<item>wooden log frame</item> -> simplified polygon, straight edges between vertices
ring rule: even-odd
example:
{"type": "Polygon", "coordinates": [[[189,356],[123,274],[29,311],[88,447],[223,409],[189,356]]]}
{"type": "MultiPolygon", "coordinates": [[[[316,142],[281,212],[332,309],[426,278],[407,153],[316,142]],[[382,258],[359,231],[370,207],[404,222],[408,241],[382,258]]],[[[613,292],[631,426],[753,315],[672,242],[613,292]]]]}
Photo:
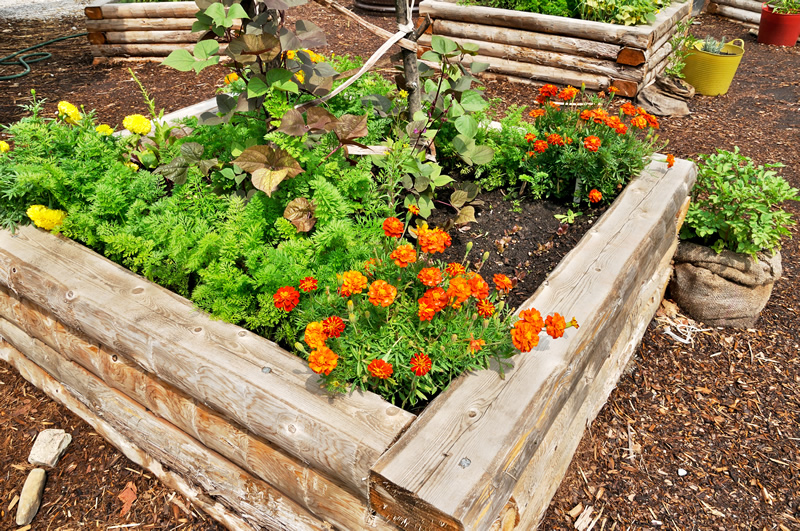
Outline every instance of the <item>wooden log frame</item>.
{"type": "MultiPolygon", "coordinates": [[[[669,53],[668,42],[675,30],[676,24],[689,16],[691,8],[690,2],[675,2],[658,14],[655,22],[651,25],[631,27],[478,6],[461,6],[449,1],[425,0],[420,5],[420,14],[433,18],[432,34],[479,45],[481,57],[474,59],[490,63],[489,72],[555,83],[585,84],[588,89],[601,90],[613,84],[619,89],[619,95],[633,97],[655,76],[654,68],[663,62],[664,53],[669,53]]],[[[430,48],[431,36],[420,38],[421,53],[430,48]]]]}
{"type": "MultiPolygon", "coordinates": [[[[666,258],[675,248],[681,210],[694,180],[695,170],[692,164],[683,160],[669,171],[664,163],[652,163],[641,176],[629,184],[611,208],[522,307],[577,315],[581,328],[554,342],[546,340],[533,352],[513,358],[514,367],[506,371],[503,381],[492,371],[484,371],[461,378],[431,404],[372,469],[370,497],[374,509],[388,520],[409,529],[487,529],[512,495],[519,506],[540,514],[541,506],[527,504],[528,499],[541,501],[539,489],[549,489],[559,478],[541,479],[542,460],[566,466],[585,422],[590,420],[613,386],[593,383],[600,374],[618,374],[652,316],[666,283],[666,258]],[[579,413],[585,414],[577,425],[578,432],[551,433],[552,426],[564,426],[579,413]],[[519,478],[526,478],[528,487],[519,486],[519,478]],[[617,369],[605,368],[611,362],[617,369]]],[[[522,512],[525,522],[537,520],[522,512]]]]}
{"type": "Polygon", "coordinates": [[[155,57],[165,57],[175,49],[182,48],[191,50],[203,34],[191,32],[191,28],[196,19],[197,5],[193,1],[165,2],[118,3],[107,0],[97,0],[83,9],[87,19],[88,38],[92,55],[96,58],[125,57],[139,57],[151,59],[155,57]]]}
{"type": "Polygon", "coordinates": [[[176,488],[232,530],[254,525],[275,529],[391,529],[488,529],[491,525],[530,530],[537,523],[565,471],[584,428],[601,407],[638,342],[663,293],[684,204],[694,179],[694,165],[680,160],[668,171],[664,162],[654,162],[638,177],[525,305],[577,316],[582,326],[554,343],[545,339],[537,351],[515,357],[504,381],[492,369],[461,377],[417,418],[368,393],[331,399],[321,392],[306,364],[267,341],[237,327],[205,318],[184,299],[128,272],[75,243],[29,227],[0,234],[0,357],[15,366],[26,378],[84,418],[127,455],[176,488]]]}
{"type": "Polygon", "coordinates": [[[751,2],[745,2],[745,0],[738,0],[735,4],[730,0],[723,2],[710,2],[707,8],[707,12],[745,24],[758,26],[760,22],[761,12],[761,3],[751,2]],[[752,9],[749,4],[758,4],[757,11],[752,9]]]}

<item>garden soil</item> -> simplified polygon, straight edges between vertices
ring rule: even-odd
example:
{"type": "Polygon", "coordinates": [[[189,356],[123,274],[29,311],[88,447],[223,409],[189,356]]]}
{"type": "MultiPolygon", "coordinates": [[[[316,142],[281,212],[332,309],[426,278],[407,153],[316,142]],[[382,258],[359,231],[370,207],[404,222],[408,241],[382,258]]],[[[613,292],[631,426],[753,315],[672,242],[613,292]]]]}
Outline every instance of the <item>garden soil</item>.
{"type": "MultiPolygon", "coordinates": [[[[667,299],[650,325],[630,367],[595,420],[589,425],[540,529],[573,529],[577,516],[587,510],[596,530],[663,529],[731,530],[735,529],[800,530],[800,346],[798,340],[800,233],[796,227],[782,249],[784,273],[760,319],[752,329],[709,328],[688,319],[667,299]],[[686,339],[677,328],[689,324],[701,329],[686,339]]],[[[74,440],[55,469],[49,471],[42,507],[32,529],[219,529],[215,522],[130,462],[80,420],[24,381],[14,369],[0,362],[0,529],[15,529],[13,503],[31,466],[26,462],[33,438],[43,428],[61,428],[72,434],[74,440]],[[136,499],[127,511],[119,495],[131,484],[136,487],[136,499]]],[[[664,151],[686,158],[736,146],[759,163],[784,162],[783,174],[796,188],[800,183],[800,49],[759,45],[745,27],[705,14],[691,30],[697,35],[745,39],[745,55],[728,94],[714,98],[698,96],[690,101],[691,116],[661,120],[660,138],[669,142],[664,151]]],[[[52,114],[61,98],[97,111],[98,120],[119,126],[125,114],[147,112],[128,70],[129,66],[167,112],[212,97],[225,72],[223,67],[209,68],[198,77],[152,64],[93,65],[86,40],[80,37],[48,46],[53,58],[34,64],[30,75],[0,83],[0,124],[9,124],[25,114],[18,106],[28,101],[31,88],[48,101],[45,110],[52,114]]],[[[494,191],[474,225],[456,235],[456,245],[475,240],[475,258],[483,250],[491,252],[485,268],[496,267],[518,278],[517,294],[522,299],[560,259],[546,247],[566,251],[589,225],[590,211],[560,237],[553,205],[542,205],[533,213],[521,213],[494,191]]],[[[313,4],[290,11],[290,18],[310,18],[328,34],[328,52],[368,55],[382,42],[341,17],[313,4]]],[[[0,56],[60,36],[84,31],[85,23],[79,18],[40,21],[0,19],[0,56]]],[[[492,80],[486,84],[488,97],[499,99],[501,107],[532,102],[536,87],[492,80]]],[[[393,30],[393,17],[362,14],[373,23],[393,30]]],[[[20,71],[16,67],[0,66],[0,77],[20,71]]],[[[800,204],[786,205],[798,217],[800,204]]]]}

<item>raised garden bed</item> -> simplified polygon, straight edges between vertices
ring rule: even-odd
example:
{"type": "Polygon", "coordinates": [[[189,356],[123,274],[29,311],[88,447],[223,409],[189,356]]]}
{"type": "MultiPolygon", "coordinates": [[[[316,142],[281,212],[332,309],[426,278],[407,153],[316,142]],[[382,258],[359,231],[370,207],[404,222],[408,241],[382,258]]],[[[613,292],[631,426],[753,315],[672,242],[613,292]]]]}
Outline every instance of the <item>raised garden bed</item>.
{"type": "Polygon", "coordinates": [[[670,265],[695,168],[682,160],[669,170],[664,162],[652,162],[625,191],[523,307],[552,308],[577,317],[582,326],[556,342],[545,341],[533,352],[516,356],[502,380],[494,369],[462,376],[416,417],[368,393],[331,398],[318,388],[317,377],[303,361],[268,341],[238,327],[206,318],[188,301],[133,274],[76,243],[30,227],[0,234],[0,358],[15,366],[29,381],[78,414],[134,461],[147,468],[233,530],[255,525],[271,529],[393,529],[487,529],[500,518],[512,528],[530,529],[539,521],[564,473],[586,425],[600,409],[636,347],[658,305],[670,273],[670,265]]]}
{"type": "Polygon", "coordinates": [[[194,16],[198,9],[194,1],[168,2],[119,3],[112,0],[97,0],[85,8],[86,22],[91,51],[96,63],[103,62],[111,58],[131,58],[139,60],[155,60],[160,61],[174,50],[180,48],[191,50],[202,34],[191,32],[192,24],[197,20],[194,16]]]}
{"type": "MultiPolygon", "coordinates": [[[[675,32],[677,23],[689,17],[692,6],[690,2],[675,2],[658,14],[654,24],[641,26],[626,26],[480,6],[462,6],[452,1],[426,0],[420,4],[420,14],[430,16],[433,21],[431,34],[444,36],[460,42],[471,42],[480,45],[480,55],[473,60],[490,63],[489,72],[520,81],[551,82],[561,84],[583,85],[592,90],[602,90],[612,85],[618,88],[620,95],[633,97],[662,70],[671,51],[670,39],[675,32]]],[[[430,47],[431,35],[425,35],[417,42],[424,47],[430,47]]]]}

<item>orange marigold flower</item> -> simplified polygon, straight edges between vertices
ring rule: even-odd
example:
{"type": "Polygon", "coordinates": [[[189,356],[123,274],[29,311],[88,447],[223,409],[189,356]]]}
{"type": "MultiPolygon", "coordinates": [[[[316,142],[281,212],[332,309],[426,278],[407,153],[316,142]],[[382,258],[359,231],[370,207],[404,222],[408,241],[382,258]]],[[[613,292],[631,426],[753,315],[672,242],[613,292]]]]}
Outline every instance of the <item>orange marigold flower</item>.
{"type": "Polygon", "coordinates": [[[489,285],[478,273],[471,272],[466,276],[470,287],[471,293],[476,299],[482,300],[487,298],[489,293],[489,285]]]}
{"type": "Polygon", "coordinates": [[[432,362],[430,358],[425,354],[420,352],[411,357],[410,363],[411,369],[413,374],[419,377],[425,376],[429,372],[432,367],[432,362]]]}
{"type": "Polygon", "coordinates": [[[535,156],[537,154],[533,151],[527,151],[526,154],[526,156],[531,157],[535,156]]]}
{"type": "Polygon", "coordinates": [[[529,112],[529,116],[533,118],[537,118],[545,115],[546,113],[547,112],[543,109],[534,109],[529,112]]]}
{"type": "Polygon", "coordinates": [[[446,232],[438,228],[431,230],[423,227],[418,230],[418,239],[422,252],[431,254],[438,253],[442,253],[452,244],[451,237],[446,232]]]}
{"type": "Polygon", "coordinates": [[[543,329],[544,325],[541,315],[539,311],[535,309],[530,310],[525,310],[521,311],[519,315],[521,320],[527,322],[533,326],[536,330],[536,335],[543,329]]]}
{"type": "Polygon", "coordinates": [[[447,292],[446,292],[451,305],[455,308],[460,308],[463,302],[469,298],[472,292],[468,281],[462,277],[455,277],[450,280],[449,286],[447,292]]]}
{"type": "Polygon", "coordinates": [[[552,84],[547,84],[539,89],[539,95],[545,98],[556,96],[558,92],[558,87],[552,84]]]}
{"type": "Polygon", "coordinates": [[[647,128],[648,124],[647,120],[642,116],[637,116],[633,118],[632,118],[630,124],[631,122],[631,125],[637,128],[642,129],[647,128]]]}
{"type": "Polygon", "coordinates": [[[345,329],[345,323],[340,317],[336,316],[332,316],[322,321],[323,326],[323,330],[327,337],[332,338],[338,338],[345,329]]]}
{"type": "Polygon", "coordinates": [[[418,316],[421,322],[427,321],[431,321],[437,312],[429,300],[424,297],[418,300],[418,316]]]}
{"type": "Polygon", "coordinates": [[[376,260],[375,258],[370,258],[372,259],[367,260],[364,265],[364,269],[368,276],[372,276],[377,268],[381,261],[376,260]]]}
{"type": "Polygon", "coordinates": [[[609,115],[604,109],[598,108],[593,111],[593,121],[598,124],[604,123],[609,116],[609,115]]]}
{"type": "Polygon", "coordinates": [[[545,320],[546,332],[550,336],[555,339],[562,337],[564,335],[564,331],[566,324],[564,317],[557,313],[555,313],[551,316],[547,316],[545,320]]]}
{"type": "Polygon", "coordinates": [[[626,102],[621,106],[621,110],[625,115],[632,116],[637,115],[636,108],[631,102],[626,102]]]}
{"type": "Polygon", "coordinates": [[[344,273],[343,276],[343,283],[340,289],[341,296],[348,297],[354,294],[361,294],[366,287],[368,281],[366,277],[359,272],[351,270],[344,273]]]}
{"type": "Polygon", "coordinates": [[[481,339],[475,339],[471,334],[469,343],[468,350],[471,354],[475,354],[476,352],[480,351],[485,344],[485,340],[481,339]]]}
{"type": "Polygon", "coordinates": [[[322,322],[315,321],[307,324],[304,336],[304,341],[313,349],[319,349],[324,346],[327,339],[327,335],[324,331],[324,326],[322,322]]]}
{"type": "Polygon", "coordinates": [[[529,322],[522,320],[516,322],[511,331],[512,342],[515,347],[522,352],[528,352],[538,345],[539,339],[539,332],[542,330],[537,328],[529,322]]]}
{"type": "Polygon", "coordinates": [[[281,288],[274,294],[273,298],[275,307],[290,312],[296,307],[299,302],[299,292],[293,287],[287,286],[281,288]]]}
{"type": "Polygon", "coordinates": [[[589,196],[589,201],[592,203],[597,203],[601,201],[602,199],[602,194],[599,190],[595,189],[592,189],[589,193],[588,198],[589,196]]]}
{"type": "Polygon", "coordinates": [[[495,311],[495,307],[493,303],[485,299],[477,301],[477,311],[480,316],[485,318],[489,318],[493,315],[495,311]]]}
{"type": "Polygon", "coordinates": [[[235,72],[231,72],[224,77],[224,83],[227,85],[233,83],[239,79],[239,75],[235,72]]]}
{"type": "Polygon", "coordinates": [[[563,101],[568,101],[573,99],[579,92],[579,90],[572,86],[568,86],[563,89],[557,94],[557,98],[563,101]]]}
{"type": "Polygon", "coordinates": [[[656,117],[650,114],[646,113],[640,115],[644,117],[648,124],[651,128],[658,129],[659,125],[658,121],[656,117]]]}
{"type": "Polygon", "coordinates": [[[673,167],[674,163],[675,163],[675,159],[674,155],[670,154],[669,153],[666,157],[667,167],[669,168],[673,167]]]}
{"type": "Polygon", "coordinates": [[[398,267],[403,268],[407,267],[410,263],[415,263],[417,259],[416,251],[412,245],[406,244],[407,245],[402,245],[395,249],[390,255],[390,257],[398,267]]]}
{"type": "Polygon", "coordinates": [[[541,153],[545,152],[549,145],[546,141],[542,140],[537,140],[534,144],[534,150],[540,153],[541,153]]]}
{"type": "Polygon", "coordinates": [[[423,284],[427,286],[432,287],[436,286],[441,283],[443,278],[441,270],[437,268],[423,268],[417,276],[418,280],[423,284]]]}
{"type": "Polygon", "coordinates": [[[547,100],[548,99],[540,94],[535,98],[535,102],[540,105],[543,105],[547,100]]]}
{"type": "Polygon", "coordinates": [[[408,206],[408,211],[412,213],[414,215],[419,215],[420,211],[420,209],[415,205],[412,204],[408,206]]]}
{"type": "Polygon", "coordinates": [[[452,277],[464,274],[465,273],[465,269],[463,265],[459,263],[449,263],[445,269],[446,273],[452,277]]]}
{"type": "Polygon", "coordinates": [[[321,347],[311,352],[308,360],[309,366],[315,373],[329,375],[332,370],[336,368],[338,361],[338,355],[334,353],[331,349],[324,345],[321,347]]]}
{"type": "Polygon", "coordinates": [[[624,124],[620,124],[619,126],[615,128],[615,132],[620,135],[624,134],[626,133],[628,129],[626,125],[624,124]]]}
{"type": "Polygon", "coordinates": [[[619,116],[608,116],[604,121],[605,125],[609,127],[610,128],[614,129],[618,127],[622,124],[622,122],[619,116]]]}
{"type": "Polygon", "coordinates": [[[596,111],[588,109],[587,110],[583,110],[579,115],[581,120],[588,121],[593,120],[596,111]]]}
{"type": "Polygon", "coordinates": [[[383,223],[382,227],[386,236],[392,238],[399,238],[402,236],[404,229],[404,225],[398,218],[394,217],[390,217],[385,219],[383,223]]]}
{"type": "Polygon", "coordinates": [[[372,376],[381,379],[386,379],[390,377],[393,372],[393,368],[392,364],[385,361],[381,359],[376,359],[369,363],[367,368],[372,376]]]}
{"type": "Polygon", "coordinates": [[[595,136],[589,136],[584,139],[584,147],[588,150],[596,153],[601,145],[601,139],[595,136]]]}
{"type": "Polygon", "coordinates": [[[563,146],[565,142],[562,136],[554,133],[547,136],[547,143],[553,145],[559,146],[563,146]]]}
{"type": "Polygon", "coordinates": [[[618,93],[619,91],[619,89],[613,85],[609,87],[608,90],[611,93],[618,93]]]}
{"type": "Polygon", "coordinates": [[[493,281],[495,285],[496,290],[508,293],[513,287],[512,281],[506,275],[502,274],[495,274],[493,277],[493,281]]]}
{"type": "Polygon", "coordinates": [[[428,305],[429,305],[433,308],[434,312],[438,312],[445,308],[449,301],[449,297],[446,291],[440,287],[436,287],[426,291],[423,297],[428,305]]]}
{"type": "Polygon", "coordinates": [[[318,286],[318,281],[314,278],[309,276],[302,279],[299,284],[300,289],[305,292],[310,292],[316,290],[318,286]]]}
{"type": "Polygon", "coordinates": [[[393,303],[397,295],[397,289],[393,286],[382,280],[376,280],[370,285],[369,292],[369,300],[374,306],[387,307],[393,303]]]}
{"type": "Polygon", "coordinates": [[[536,136],[535,135],[531,133],[527,133],[525,136],[525,139],[527,143],[533,142],[536,140],[536,136]]]}

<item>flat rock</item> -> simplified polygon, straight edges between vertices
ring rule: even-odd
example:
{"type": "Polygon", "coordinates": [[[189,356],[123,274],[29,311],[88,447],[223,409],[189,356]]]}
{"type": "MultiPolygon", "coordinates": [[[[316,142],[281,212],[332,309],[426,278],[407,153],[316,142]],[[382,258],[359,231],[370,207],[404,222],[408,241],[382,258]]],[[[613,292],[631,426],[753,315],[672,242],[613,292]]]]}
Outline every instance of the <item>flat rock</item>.
{"type": "Polygon", "coordinates": [[[16,515],[16,525],[23,526],[30,524],[33,519],[36,515],[39,509],[46,480],[46,473],[44,469],[38,468],[30,472],[25,482],[21,492],[16,515]]]}
{"type": "Polygon", "coordinates": [[[72,439],[71,435],[60,429],[47,429],[39,433],[34,443],[28,459],[29,463],[38,466],[54,467],[70,443],[72,439]]]}
{"type": "Polygon", "coordinates": [[[670,116],[677,117],[690,115],[690,111],[686,102],[684,99],[677,97],[662,90],[654,85],[650,85],[640,92],[636,99],[636,103],[641,106],[650,113],[659,116],[670,116]]]}

